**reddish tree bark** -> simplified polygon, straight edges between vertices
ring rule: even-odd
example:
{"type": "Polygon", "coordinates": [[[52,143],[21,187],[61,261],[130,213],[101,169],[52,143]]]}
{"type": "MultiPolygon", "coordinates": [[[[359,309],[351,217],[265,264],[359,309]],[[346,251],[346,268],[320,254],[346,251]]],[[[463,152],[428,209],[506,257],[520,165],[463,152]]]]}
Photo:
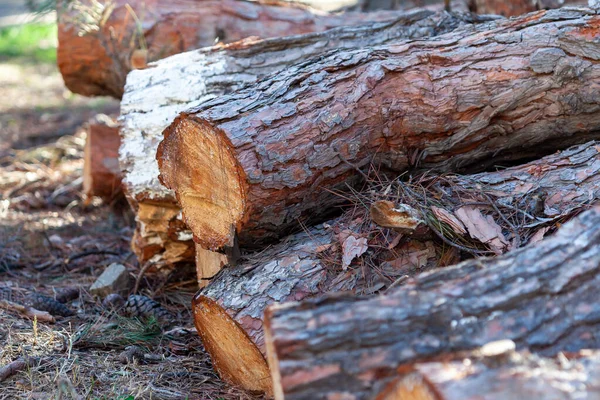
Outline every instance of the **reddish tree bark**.
{"type": "Polygon", "coordinates": [[[320,220],[344,199],[335,191],[345,191],[357,178],[356,169],[372,163],[398,172],[414,167],[428,167],[443,171],[488,166],[496,162],[538,156],[600,135],[599,99],[595,96],[600,84],[600,69],[594,34],[600,27],[600,19],[584,10],[561,9],[454,31],[429,40],[389,44],[370,48],[334,51],[318,59],[295,65],[256,85],[213,100],[182,114],[166,131],[157,153],[162,182],[174,191],[196,240],[206,248],[216,249],[231,244],[237,232],[241,244],[248,246],[274,239],[298,224],[298,219],[308,223],[320,220]]]}
{"type": "Polygon", "coordinates": [[[566,224],[555,235],[540,242],[495,258],[476,259],[419,276],[402,287],[386,295],[370,298],[334,297],[270,307],[265,316],[265,339],[277,397],[289,399],[319,399],[349,393],[356,399],[372,398],[394,379],[395,371],[401,364],[450,352],[472,349],[498,339],[511,339],[521,348],[526,348],[536,353],[551,355],[563,351],[576,351],[587,348],[598,348],[600,340],[595,333],[599,327],[597,293],[600,276],[600,207],[595,207],[566,224]]]}
{"type": "Polygon", "coordinates": [[[554,358],[540,357],[526,351],[518,352],[508,350],[497,354],[488,354],[490,347],[503,345],[499,342],[493,342],[476,351],[464,354],[454,354],[441,360],[407,365],[399,368],[399,377],[389,385],[377,396],[375,400],[404,400],[408,399],[431,400],[496,399],[566,399],[593,398],[600,396],[600,390],[597,380],[600,370],[599,352],[589,350],[554,358]]]}
{"type": "Polygon", "coordinates": [[[62,1],[59,5],[57,62],[67,87],[73,92],[89,96],[106,95],[121,98],[127,73],[133,68],[143,68],[150,62],[192,49],[211,46],[217,41],[229,43],[251,36],[264,38],[324,31],[342,25],[354,25],[370,21],[381,21],[393,18],[390,12],[331,14],[310,9],[299,4],[276,1],[214,0],[179,0],[169,1],[147,0],[118,0],[104,4],[87,0],[70,2],[62,1]]]}
{"type": "MultiPolygon", "coordinates": [[[[240,261],[236,268],[226,268],[217,275],[218,268],[202,274],[212,277],[208,286],[196,295],[194,303],[195,323],[216,368],[227,381],[254,390],[270,391],[270,380],[265,377],[267,372],[263,331],[263,314],[268,305],[288,301],[296,301],[317,296],[327,292],[352,291],[362,294],[384,289],[395,283],[395,279],[411,273],[403,266],[379,265],[377,273],[368,274],[355,266],[348,270],[338,267],[343,264],[340,254],[345,235],[363,239],[370,245],[372,238],[348,225],[356,211],[351,212],[328,224],[329,228],[320,227],[286,238],[283,242],[240,261]],[[393,279],[381,276],[390,273],[393,279]]],[[[457,192],[463,189],[476,188],[487,196],[495,196],[498,203],[510,202],[515,198],[521,198],[517,205],[535,218],[546,216],[552,217],[580,211],[591,201],[600,197],[600,145],[590,143],[523,165],[496,172],[464,176],[448,176],[448,188],[457,192]],[[540,208],[542,193],[546,200],[540,208]],[[529,196],[523,196],[523,190],[528,191],[529,196]],[[541,166],[547,169],[541,173],[541,166]]],[[[423,265],[415,265],[412,273],[445,265],[443,260],[445,252],[424,237],[399,246],[395,254],[406,260],[422,257],[423,250],[433,246],[432,257],[423,265]]],[[[201,261],[211,266],[217,254],[200,249],[201,261]]],[[[429,206],[415,203],[413,207],[424,213],[429,206]]],[[[222,258],[217,258],[218,267],[227,262],[222,258]]],[[[502,218],[495,216],[500,224],[502,218]]]]}
{"type": "Polygon", "coordinates": [[[166,189],[158,180],[159,171],[155,156],[158,145],[163,136],[162,131],[173,121],[180,112],[205,101],[250,85],[286,67],[336,48],[353,48],[376,45],[400,39],[414,39],[442,34],[466,23],[478,23],[489,21],[490,17],[431,12],[426,10],[413,10],[405,13],[390,14],[391,21],[370,23],[354,27],[340,27],[324,32],[261,40],[248,40],[180,54],[152,64],[152,68],[132,71],[128,76],[128,83],[121,103],[122,141],[120,156],[125,193],[136,215],[136,232],[133,246],[141,263],[150,260],[168,263],[193,255],[193,244],[187,227],[178,219],[179,209],[173,192],[166,189]]]}

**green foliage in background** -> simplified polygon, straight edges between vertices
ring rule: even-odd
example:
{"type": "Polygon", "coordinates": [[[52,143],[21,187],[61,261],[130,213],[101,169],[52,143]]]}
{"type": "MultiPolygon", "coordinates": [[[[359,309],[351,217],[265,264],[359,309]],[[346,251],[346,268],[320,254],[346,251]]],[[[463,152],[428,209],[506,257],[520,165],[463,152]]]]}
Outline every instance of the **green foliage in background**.
{"type": "Polygon", "coordinates": [[[56,10],[56,0],[26,0],[26,5],[31,11],[40,14],[44,14],[56,10]]]}
{"type": "Polygon", "coordinates": [[[0,60],[5,60],[11,58],[24,58],[36,62],[56,63],[57,27],[55,23],[45,23],[35,22],[29,24],[0,28],[0,60]]]}

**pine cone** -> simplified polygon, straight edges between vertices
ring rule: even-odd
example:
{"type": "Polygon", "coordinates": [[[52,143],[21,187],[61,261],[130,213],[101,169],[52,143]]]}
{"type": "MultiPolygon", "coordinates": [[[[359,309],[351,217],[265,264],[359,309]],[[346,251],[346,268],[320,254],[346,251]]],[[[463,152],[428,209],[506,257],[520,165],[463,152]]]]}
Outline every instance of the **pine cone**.
{"type": "Polygon", "coordinates": [[[26,299],[26,303],[31,306],[38,310],[42,311],[46,311],[52,315],[57,315],[65,317],[70,316],[75,313],[63,304],[57,301],[52,298],[39,294],[35,293],[30,293],[26,299]]]}
{"type": "Polygon", "coordinates": [[[133,317],[138,317],[146,319],[153,317],[157,320],[161,327],[167,327],[174,324],[175,318],[173,314],[161,306],[161,304],[145,296],[139,295],[130,295],[124,306],[124,313],[133,317]]]}

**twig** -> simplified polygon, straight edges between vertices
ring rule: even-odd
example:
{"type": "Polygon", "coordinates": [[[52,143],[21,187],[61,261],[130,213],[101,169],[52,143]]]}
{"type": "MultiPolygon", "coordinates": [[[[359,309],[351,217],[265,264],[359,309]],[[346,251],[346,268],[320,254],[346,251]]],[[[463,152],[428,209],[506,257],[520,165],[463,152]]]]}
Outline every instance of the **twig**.
{"type": "Polygon", "coordinates": [[[19,372],[27,368],[30,368],[39,363],[41,359],[34,357],[28,357],[24,358],[20,358],[0,368],[0,383],[7,379],[19,372]]]}
{"type": "Polygon", "coordinates": [[[337,155],[340,159],[343,162],[354,169],[355,170],[361,175],[362,175],[364,179],[368,182],[370,181],[370,178],[361,170],[356,166],[349,161],[343,156],[338,152],[337,151],[337,155]]]}
{"type": "Polygon", "coordinates": [[[54,323],[55,319],[50,313],[43,311],[38,310],[32,307],[22,305],[11,301],[5,300],[0,300],[0,307],[10,310],[16,311],[22,314],[31,319],[36,319],[39,321],[54,323]]]}
{"type": "Polygon", "coordinates": [[[133,291],[133,294],[136,294],[138,290],[141,280],[144,275],[151,266],[155,265],[155,263],[149,262],[145,264],[144,265],[137,276],[133,291]]]}
{"type": "Polygon", "coordinates": [[[108,250],[87,250],[89,251],[85,251],[78,253],[77,253],[65,259],[65,264],[68,264],[73,261],[77,259],[92,255],[104,255],[104,254],[117,256],[122,254],[117,252],[108,250]]]}

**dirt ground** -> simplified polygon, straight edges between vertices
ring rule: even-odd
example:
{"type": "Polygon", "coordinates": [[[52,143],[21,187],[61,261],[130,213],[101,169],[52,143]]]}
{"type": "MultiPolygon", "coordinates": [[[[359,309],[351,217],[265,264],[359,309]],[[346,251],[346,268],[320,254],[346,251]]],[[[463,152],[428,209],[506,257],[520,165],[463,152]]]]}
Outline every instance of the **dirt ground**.
{"type": "Polygon", "coordinates": [[[124,317],[89,294],[88,289],[105,267],[114,262],[124,263],[133,281],[138,278],[140,268],[129,248],[134,220],[125,202],[106,204],[96,199],[87,205],[82,194],[83,147],[85,139],[83,124],[97,113],[118,114],[118,102],[110,99],[88,99],[71,94],[65,87],[55,65],[6,59],[0,62],[0,210],[0,399],[248,399],[249,395],[220,381],[213,369],[193,326],[189,304],[197,286],[193,277],[180,274],[165,277],[145,276],[140,279],[140,293],[157,301],[175,318],[168,330],[155,319],[124,317]],[[71,292],[65,306],[74,314],[67,317],[56,316],[56,323],[29,319],[18,311],[18,305],[27,304],[33,293],[54,299],[71,292]],[[19,362],[26,367],[14,374],[6,366],[15,366],[19,362]],[[123,352],[130,345],[138,346],[135,351],[123,352]]]}

